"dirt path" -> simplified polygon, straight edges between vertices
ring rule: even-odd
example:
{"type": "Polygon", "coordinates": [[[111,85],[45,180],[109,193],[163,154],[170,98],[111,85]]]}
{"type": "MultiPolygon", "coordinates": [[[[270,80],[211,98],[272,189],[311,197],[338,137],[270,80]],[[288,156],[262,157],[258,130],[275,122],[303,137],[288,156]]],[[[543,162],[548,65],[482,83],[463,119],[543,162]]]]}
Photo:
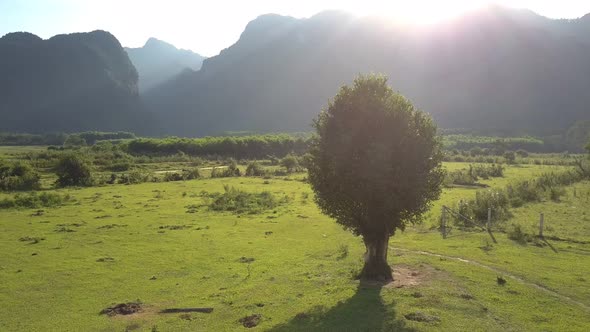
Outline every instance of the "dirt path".
{"type": "Polygon", "coordinates": [[[401,248],[393,247],[389,248],[396,251],[442,258],[457,261],[464,263],[469,264],[495,272],[500,275],[508,277],[521,283],[535,288],[560,299],[580,307],[590,312],[590,306],[554,291],[544,286],[525,280],[522,278],[511,274],[503,270],[499,269],[474,261],[458,257],[443,255],[425,251],[420,251],[401,248]]]}

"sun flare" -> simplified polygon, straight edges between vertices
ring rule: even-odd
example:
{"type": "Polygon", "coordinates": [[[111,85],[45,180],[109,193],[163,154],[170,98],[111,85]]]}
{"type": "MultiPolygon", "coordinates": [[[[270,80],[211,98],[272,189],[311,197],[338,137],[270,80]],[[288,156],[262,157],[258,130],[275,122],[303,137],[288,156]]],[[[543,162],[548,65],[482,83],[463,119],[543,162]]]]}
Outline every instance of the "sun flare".
{"type": "Polygon", "coordinates": [[[354,12],[360,15],[376,15],[390,18],[408,23],[427,24],[434,23],[455,17],[464,13],[484,6],[491,2],[480,0],[449,0],[445,1],[431,0],[415,0],[413,1],[368,1],[361,4],[355,5],[354,12]]]}

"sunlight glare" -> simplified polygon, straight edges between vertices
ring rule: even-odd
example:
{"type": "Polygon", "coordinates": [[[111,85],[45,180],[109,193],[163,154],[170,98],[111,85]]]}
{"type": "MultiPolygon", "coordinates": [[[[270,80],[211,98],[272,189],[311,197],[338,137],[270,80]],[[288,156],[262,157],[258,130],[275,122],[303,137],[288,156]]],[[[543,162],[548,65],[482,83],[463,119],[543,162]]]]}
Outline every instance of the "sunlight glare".
{"type": "Polygon", "coordinates": [[[466,12],[480,8],[490,3],[489,1],[477,0],[445,0],[447,1],[431,0],[397,1],[368,1],[357,5],[354,11],[360,15],[374,15],[386,17],[408,23],[425,24],[429,24],[452,18],[460,15],[466,12]]]}

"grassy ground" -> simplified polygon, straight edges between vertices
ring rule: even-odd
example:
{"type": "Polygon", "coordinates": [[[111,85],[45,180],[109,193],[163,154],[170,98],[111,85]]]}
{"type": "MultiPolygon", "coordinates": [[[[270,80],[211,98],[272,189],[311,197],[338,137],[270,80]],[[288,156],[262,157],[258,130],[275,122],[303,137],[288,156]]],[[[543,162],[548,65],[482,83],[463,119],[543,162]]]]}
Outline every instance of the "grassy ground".
{"type": "MultiPolygon", "coordinates": [[[[539,211],[546,211],[547,235],[560,238],[542,246],[516,243],[500,232],[495,235],[499,243],[493,243],[487,233],[453,231],[445,241],[432,227],[438,217],[441,205],[472,197],[475,190],[462,188],[447,189],[422,223],[392,237],[390,259],[396,273],[396,283],[383,287],[359,284],[353,277],[362,267],[362,242],[320,213],[314,203],[309,185],[299,180],[306,175],[300,174],[287,178],[231,178],[55,190],[75,197],[75,201],[58,208],[35,210],[0,210],[0,303],[0,331],[227,331],[246,330],[238,320],[259,313],[258,330],[285,331],[413,331],[467,330],[484,331],[585,331],[590,324],[590,250],[589,205],[590,183],[581,183],[568,189],[568,194],[559,203],[549,202],[527,205],[514,211],[514,218],[507,223],[520,224],[532,233],[539,211]],[[259,214],[247,215],[211,211],[205,206],[210,200],[202,192],[222,192],[225,184],[250,192],[270,191],[277,197],[288,197],[288,203],[259,214]],[[134,315],[109,317],[98,312],[113,304],[140,300],[144,311],[134,315]],[[161,309],[181,307],[213,307],[213,313],[160,314],[161,309]],[[498,285],[497,277],[502,277],[506,284],[498,285]]],[[[507,168],[505,178],[489,180],[488,185],[502,186],[511,180],[535,176],[553,167],[532,166],[507,168]]],[[[463,168],[467,164],[448,164],[449,168],[463,168]]]]}

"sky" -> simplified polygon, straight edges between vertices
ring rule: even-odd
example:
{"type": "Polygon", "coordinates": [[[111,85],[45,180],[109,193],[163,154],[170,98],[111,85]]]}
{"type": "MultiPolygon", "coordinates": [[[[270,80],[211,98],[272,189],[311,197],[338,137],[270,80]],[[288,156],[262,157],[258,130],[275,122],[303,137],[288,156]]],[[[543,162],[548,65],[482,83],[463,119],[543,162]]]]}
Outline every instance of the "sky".
{"type": "MultiPolygon", "coordinates": [[[[359,1],[341,0],[290,1],[272,0],[192,0],[17,0],[0,0],[0,36],[13,31],[27,31],[44,38],[63,33],[91,31],[98,29],[106,30],[114,34],[124,47],[141,47],[149,37],[155,37],[168,42],[180,48],[189,49],[206,56],[212,56],[236,42],[248,22],[263,14],[274,13],[301,18],[309,17],[323,10],[343,10],[359,16],[378,15],[412,23],[429,24],[452,17],[487,4],[488,0],[392,0],[388,1],[366,0],[359,1]]],[[[494,2],[509,7],[530,9],[544,16],[555,18],[578,18],[590,12],[590,0],[499,0],[494,2]]]]}

